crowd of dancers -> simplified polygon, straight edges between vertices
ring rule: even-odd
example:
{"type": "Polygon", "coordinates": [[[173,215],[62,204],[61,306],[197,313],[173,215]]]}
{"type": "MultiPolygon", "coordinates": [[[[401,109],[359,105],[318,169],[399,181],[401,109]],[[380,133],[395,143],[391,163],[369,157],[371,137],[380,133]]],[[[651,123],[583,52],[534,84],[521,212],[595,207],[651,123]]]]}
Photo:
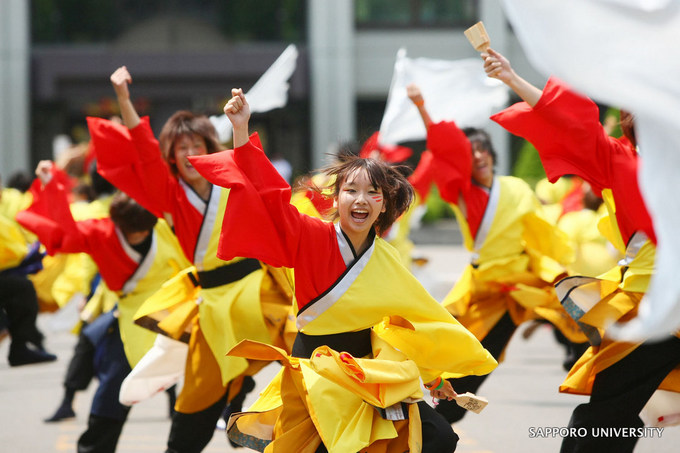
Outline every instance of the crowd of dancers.
{"type": "MultiPolygon", "coordinates": [[[[225,150],[207,117],[180,110],[167,120],[156,138],[148,119],[137,114],[129,91],[133,76],[124,66],[110,76],[120,109],[120,119],[87,118],[91,142],[82,165],[84,178],[74,181],[61,162],[40,161],[30,187],[2,189],[0,201],[0,321],[10,335],[9,364],[19,366],[55,360],[36,325],[38,309],[57,311],[75,294],[88,294],[87,304],[80,307],[78,338],[65,376],[63,400],[47,423],[74,417],[73,396],[98,378],[85,433],[79,436],[77,452],[114,452],[132,404],[166,390],[172,420],[166,453],[200,453],[210,441],[218,423],[224,423],[231,445],[269,452],[453,452],[459,439],[451,426],[467,414],[459,395],[476,392],[503,359],[503,352],[520,325],[550,324],[565,350],[565,380],[557,391],[591,396],[564,423],[576,430],[644,427],[639,414],[656,391],[679,392],[680,339],[675,331],[659,342],[625,343],[606,335],[611,325],[632,320],[654,272],[655,230],[638,185],[637,170],[641,160],[635,138],[634,115],[621,111],[619,138],[601,124],[598,106],[554,77],[541,90],[517,75],[505,57],[489,48],[480,61],[488,76],[504,82],[522,101],[492,116],[492,120],[536,147],[548,179],[534,189],[522,179],[495,174],[496,152],[486,131],[432,120],[419,86],[409,85],[408,95],[427,128],[427,141],[414,170],[405,163],[410,153],[369,141],[359,154],[339,153],[331,165],[299,178],[292,187],[269,161],[257,133],[249,134],[249,102],[238,88],[223,109],[233,126],[233,149],[225,150]],[[443,301],[436,301],[412,274],[408,225],[434,187],[452,208],[472,260],[443,301]],[[244,396],[254,388],[253,376],[273,361],[282,366],[251,407],[243,408],[244,396]],[[438,403],[434,407],[424,400],[426,392],[438,403]]],[[[584,435],[563,438],[562,452],[633,451],[638,438],[584,435]]]]}

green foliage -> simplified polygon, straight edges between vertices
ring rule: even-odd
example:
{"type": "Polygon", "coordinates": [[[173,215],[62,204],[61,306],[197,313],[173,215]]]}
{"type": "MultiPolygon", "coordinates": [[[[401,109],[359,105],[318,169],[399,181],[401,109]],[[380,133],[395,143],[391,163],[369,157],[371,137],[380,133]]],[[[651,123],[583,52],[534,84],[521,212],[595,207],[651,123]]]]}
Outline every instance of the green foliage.
{"type": "Polygon", "coordinates": [[[615,122],[616,126],[612,130],[609,135],[613,137],[621,137],[623,134],[619,123],[620,121],[620,109],[611,107],[606,110],[605,114],[605,118],[612,116],[611,117],[615,118],[615,122]]]}
{"type": "Polygon", "coordinates": [[[217,10],[218,22],[222,30],[226,31],[228,38],[243,41],[274,41],[281,40],[289,42],[296,42],[304,39],[305,21],[305,12],[306,8],[304,0],[260,0],[256,2],[244,1],[218,2],[217,10]]]}
{"type": "Polygon", "coordinates": [[[273,41],[300,42],[305,37],[306,0],[268,0],[246,1],[206,0],[31,0],[31,30],[33,42],[43,44],[70,43],[99,43],[112,41],[129,29],[157,16],[164,15],[175,17],[196,19],[218,30],[228,39],[238,41],[273,41]]]}
{"type": "Polygon", "coordinates": [[[441,198],[436,186],[433,186],[427,199],[425,204],[426,204],[427,209],[422,219],[422,224],[430,224],[435,222],[440,219],[454,217],[453,210],[449,204],[441,198]]]}
{"type": "Polygon", "coordinates": [[[93,42],[99,42],[115,36],[119,23],[119,15],[114,0],[100,0],[96,2],[80,0],[32,0],[31,5],[31,31],[33,41],[52,44],[56,42],[70,42],[74,43],[93,42]]]}
{"type": "Polygon", "coordinates": [[[536,183],[540,180],[546,177],[540,158],[536,149],[530,142],[525,141],[519,150],[518,157],[515,163],[512,174],[517,177],[521,178],[527,182],[531,187],[535,187],[536,183]]]}

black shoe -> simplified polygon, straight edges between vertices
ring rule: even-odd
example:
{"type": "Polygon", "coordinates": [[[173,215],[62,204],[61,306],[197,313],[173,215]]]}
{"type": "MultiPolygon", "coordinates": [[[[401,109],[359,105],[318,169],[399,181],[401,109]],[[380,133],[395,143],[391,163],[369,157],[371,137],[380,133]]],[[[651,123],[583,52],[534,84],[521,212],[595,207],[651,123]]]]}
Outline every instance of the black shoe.
{"type": "Polygon", "coordinates": [[[19,366],[45,362],[55,361],[58,357],[55,355],[42,350],[29,348],[26,343],[17,345],[14,341],[10,347],[8,359],[10,366],[19,366]]]}
{"type": "Polygon", "coordinates": [[[52,416],[44,420],[44,422],[48,423],[64,421],[65,420],[75,418],[76,415],[72,408],[73,407],[62,405],[57,410],[52,416]]]}

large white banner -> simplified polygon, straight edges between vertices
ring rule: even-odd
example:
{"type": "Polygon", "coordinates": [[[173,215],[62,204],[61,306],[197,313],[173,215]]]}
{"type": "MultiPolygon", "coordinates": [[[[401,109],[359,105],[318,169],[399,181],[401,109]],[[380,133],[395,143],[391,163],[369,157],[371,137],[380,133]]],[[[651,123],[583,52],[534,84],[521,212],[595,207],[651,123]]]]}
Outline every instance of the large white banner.
{"type": "Polygon", "coordinates": [[[397,55],[386,107],[380,128],[379,142],[383,144],[395,144],[406,141],[426,139],[425,127],[416,107],[407,96],[406,87],[411,83],[418,84],[424,97],[426,107],[433,121],[453,120],[461,127],[485,127],[490,123],[489,116],[505,106],[509,98],[507,87],[499,81],[486,77],[481,59],[477,58],[464,59],[451,61],[425,58],[407,58],[405,49],[400,49],[397,55]]]}

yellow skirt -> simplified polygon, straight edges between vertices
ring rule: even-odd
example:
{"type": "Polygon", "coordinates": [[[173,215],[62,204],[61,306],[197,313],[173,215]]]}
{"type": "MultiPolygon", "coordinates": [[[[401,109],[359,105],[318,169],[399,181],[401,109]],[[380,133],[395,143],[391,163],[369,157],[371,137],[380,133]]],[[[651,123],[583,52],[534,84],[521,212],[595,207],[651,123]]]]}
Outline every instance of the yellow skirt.
{"type": "Polygon", "coordinates": [[[286,334],[286,325],[290,322],[291,300],[268,271],[258,270],[236,282],[215,288],[203,289],[194,286],[187,274],[194,268],[184,271],[169,281],[153,296],[145,302],[135,316],[137,322],[143,326],[189,344],[183,389],[177,399],[176,410],[185,413],[194,413],[210,407],[223,395],[230,381],[234,381],[229,393],[233,397],[245,375],[253,375],[269,363],[225,355],[229,350],[241,340],[249,338],[266,343],[274,344],[288,350],[294,339],[286,334]]]}
{"type": "MultiPolygon", "coordinates": [[[[574,365],[559,388],[560,393],[590,395],[597,373],[620,361],[638,347],[641,343],[631,343],[614,341],[603,335],[601,344],[597,346],[591,346],[574,365]]],[[[580,319],[603,332],[614,320],[624,323],[636,316],[639,304],[644,293],[626,291],[618,288],[605,297],[580,319]]],[[[668,375],[660,385],[658,389],[680,392],[680,365],[668,375]]]]}
{"type": "Polygon", "coordinates": [[[248,411],[232,415],[228,427],[229,438],[240,444],[262,452],[291,452],[314,453],[322,441],[330,453],[350,452],[383,453],[420,452],[422,435],[419,411],[416,402],[422,398],[418,369],[415,364],[374,336],[374,351],[378,350],[375,344],[380,344],[380,352],[375,359],[357,359],[324,346],[317,348],[310,359],[291,358],[282,350],[251,342],[242,342],[230,353],[259,359],[280,360],[284,366],[248,411]],[[388,420],[380,415],[379,408],[402,407],[402,402],[408,410],[408,419],[388,420]]]}
{"type": "MultiPolygon", "coordinates": [[[[53,256],[48,255],[43,258],[43,269],[36,273],[32,274],[28,277],[32,282],[37,294],[39,304],[40,312],[54,312],[62,308],[53,295],[52,290],[55,281],[64,270],[66,266],[66,259],[68,255],[64,254],[58,254],[53,256]]],[[[87,294],[82,295],[87,297],[87,294]]]]}
{"type": "Polygon", "coordinates": [[[547,282],[530,272],[515,272],[490,280],[482,280],[473,266],[468,266],[458,282],[442,303],[452,315],[481,341],[497,323],[507,310],[516,326],[533,319],[546,319],[558,328],[570,341],[578,343],[588,340],[576,323],[562,307],[556,295],[552,282],[547,282]]]}

